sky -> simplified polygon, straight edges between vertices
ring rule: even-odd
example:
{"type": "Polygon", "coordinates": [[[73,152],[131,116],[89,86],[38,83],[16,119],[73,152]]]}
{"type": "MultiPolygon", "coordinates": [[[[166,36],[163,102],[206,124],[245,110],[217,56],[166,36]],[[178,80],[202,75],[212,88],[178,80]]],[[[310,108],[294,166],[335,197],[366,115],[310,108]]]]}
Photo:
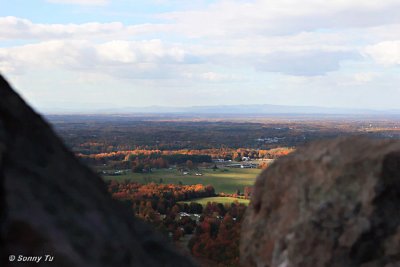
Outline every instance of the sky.
{"type": "Polygon", "coordinates": [[[400,0],[269,0],[257,1],[149,0],[145,1],[125,0],[0,0],[0,71],[29,104],[41,112],[102,110],[100,109],[154,106],[196,106],[254,104],[264,104],[377,109],[400,109],[400,0]]]}

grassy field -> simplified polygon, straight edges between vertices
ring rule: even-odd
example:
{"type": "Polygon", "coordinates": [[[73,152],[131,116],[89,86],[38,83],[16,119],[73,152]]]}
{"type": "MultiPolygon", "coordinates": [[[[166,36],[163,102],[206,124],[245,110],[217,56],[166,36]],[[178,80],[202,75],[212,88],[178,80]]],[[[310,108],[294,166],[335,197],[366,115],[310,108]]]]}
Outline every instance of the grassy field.
{"type": "Polygon", "coordinates": [[[190,202],[195,202],[200,204],[204,206],[209,202],[213,202],[220,203],[224,204],[227,203],[229,204],[234,202],[237,201],[240,203],[247,205],[249,204],[250,200],[246,199],[241,199],[230,197],[210,197],[206,198],[203,198],[195,199],[188,201],[183,201],[179,203],[185,203],[190,204],[190,202]]]}
{"type": "Polygon", "coordinates": [[[184,175],[176,170],[174,169],[163,169],[155,170],[151,173],[129,173],[117,176],[103,176],[105,180],[126,180],[135,181],[141,183],[148,183],[152,182],[159,183],[161,178],[163,183],[179,184],[180,181],[183,184],[202,184],[207,185],[209,184],[214,186],[216,193],[224,192],[225,193],[235,193],[238,188],[242,193],[244,188],[244,187],[253,185],[256,177],[260,172],[260,169],[251,169],[229,168],[224,169],[218,169],[214,171],[211,169],[201,169],[197,171],[203,174],[203,176],[195,176],[196,171],[191,171],[190,174],[184,175]]]}

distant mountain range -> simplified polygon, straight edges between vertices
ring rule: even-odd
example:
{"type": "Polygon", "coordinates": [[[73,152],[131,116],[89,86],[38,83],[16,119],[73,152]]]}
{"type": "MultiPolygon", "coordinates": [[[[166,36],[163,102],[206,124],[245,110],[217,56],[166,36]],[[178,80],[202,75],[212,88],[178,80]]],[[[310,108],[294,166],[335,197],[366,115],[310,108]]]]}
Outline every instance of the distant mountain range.
{"type": "Polygon", "coordinates": [[[205,114],[213,115],[222,114],[228,115],[229,114],[241,114],[245,115],[256,114],[262,115],[297,114],[306,114],[310,115],[314,114],[318,115],[344,115],[348,114],[359,115],[400,115],[400,109],[388,110],[357,109],[343,108],[333,108],[309,106],[290,106],[278,105],[264,104],[262,105],[231,105],[209,106],[174,107],[159,106],[137,107],[113,108],[107,109],[103,109],[75,111],[64,109],[58,109],[49,111],[44,113],[51,114],[57,113],[66,114],[70,113],[73,114],[205,114]]]}

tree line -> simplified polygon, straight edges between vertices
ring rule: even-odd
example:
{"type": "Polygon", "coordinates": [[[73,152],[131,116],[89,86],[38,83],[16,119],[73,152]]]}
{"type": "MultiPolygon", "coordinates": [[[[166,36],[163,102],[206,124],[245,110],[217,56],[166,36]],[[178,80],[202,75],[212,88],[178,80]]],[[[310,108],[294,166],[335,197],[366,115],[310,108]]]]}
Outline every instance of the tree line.
{"type": "Polygon", "coordinates": [[[205,186],[200,184],[192,185],[154,184],[156,183],[142,184],[131,182],[126,182],[108,181],[108,190],[113,197],[119,200],[132,209],[134,213],[138,218],[150,223],[157,229],[168,237],[173,242],[178,242],[184,235],[192,235],[189,241],[188,248],[194,257],[212,263],[213,266],[230,267],[239,266],[239,242],[240,226],[246,207],[246,206],[237,202],[229,204],[215,203],[208,202],[204,207],[200,204],[195,202],[185,203],[180,202],[199,198],[215,196],[215,192],[213,187],[209,185],[205,186]]]}

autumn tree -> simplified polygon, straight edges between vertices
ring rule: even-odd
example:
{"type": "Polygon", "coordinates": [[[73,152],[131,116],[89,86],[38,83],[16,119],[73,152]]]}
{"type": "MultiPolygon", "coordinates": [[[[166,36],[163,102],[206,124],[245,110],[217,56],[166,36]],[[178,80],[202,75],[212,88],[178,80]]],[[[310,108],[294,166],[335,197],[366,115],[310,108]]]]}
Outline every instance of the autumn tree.
{"type": "Polygon", "coordinates": [[[194,165],[192,161],[191,160],[187,160],[186,163],[186,167],[191,170],[194,169],[194,165]]]}

